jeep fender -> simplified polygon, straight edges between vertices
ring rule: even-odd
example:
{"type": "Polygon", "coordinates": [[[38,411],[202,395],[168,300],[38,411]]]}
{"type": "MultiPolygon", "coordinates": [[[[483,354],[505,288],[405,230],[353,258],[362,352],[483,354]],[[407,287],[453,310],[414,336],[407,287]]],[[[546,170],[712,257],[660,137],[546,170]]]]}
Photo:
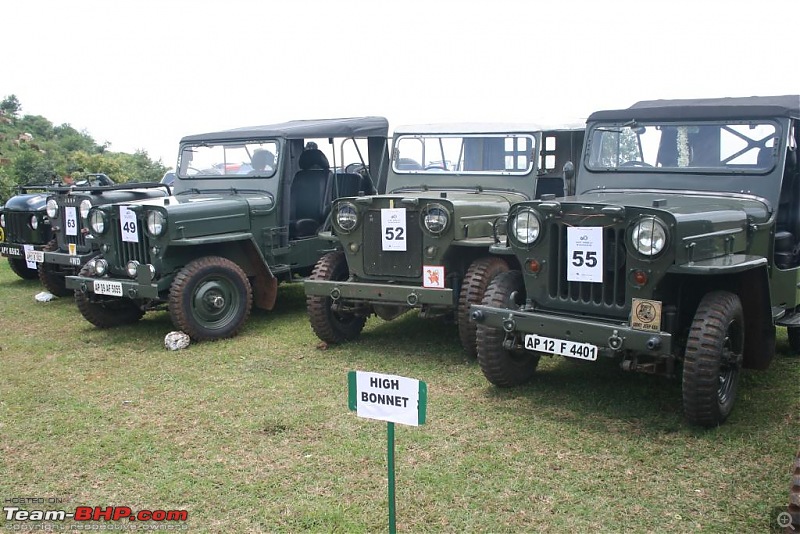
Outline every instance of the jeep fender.
{"type": "Polygon", "coordinates": [[[228,236],[215,236],[213,241],[208,238],[182,240],[173,242],[173,246],[202,246],[202,256],[213,255],[224,257],[234,262],[242,268],[248,276],[254,278],[253,289],[253,300],[256,307],[266,310],[273,310],[277,298],[278,280],[271,271],[267,261],[251,236],[246,234],[239,234],[228,236]]]}
{"type": "Polygon", "coordinates": [[[693,286],[702,287],[702,294],[717,289],[728,290],[738,295],[741,301],[744,313],[745,327],[744,368],[764,370],[768,368],[775,354],[776,331],[772,318],[768,266],[767,258],[757,258],[749,257],[748,260],[728,262],[728,266],[718,263],[714,266],[685,264],[671,268],[670,272],[678,275],[693,286]],[[703,275],[698,277],[691,275],[703,275]]]}

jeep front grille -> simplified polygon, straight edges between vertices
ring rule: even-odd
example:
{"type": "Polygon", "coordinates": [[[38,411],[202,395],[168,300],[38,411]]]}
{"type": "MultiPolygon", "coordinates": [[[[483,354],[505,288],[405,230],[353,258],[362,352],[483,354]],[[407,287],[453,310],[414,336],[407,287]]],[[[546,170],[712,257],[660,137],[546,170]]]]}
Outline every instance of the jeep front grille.
{"type": "Polygon", "coordinates": [[[85,197],[79,197],[71,195],[60,195],[57,200],[59,206],[58,221],[58,226],[61,230],[57,232],[57,239],[60,250],[64,251],[68,250],[70,244],[75,244],[79,253],[84,253],[90,251],[86,244],[83,220],[81,216],[79,207],[80,203],[85,197]],[[76,235],[67,235],[66,211],[65,207],[75,207],[75,217],[77,224],[76,235]]]}
{"type": "Polygon", "coordinates": [[[36,212],[23,212],[5,211],[5,218],[6,223],[5,230],[5,240],[10,243],[25,244],[45,244],[46,240],[42,234],[42,229],[40,224],[39,231],[34,231],[29,224],[32,216],[36,212]]]}
{"type": "Polygon", "coordinates": [[[604,264],[603,283],[579,282],[567,281],[567,226],[553,222],[548,229],[549,243],[549,257],[553,259],[557,258],[557,265],[549,269],[548,284],[548,295],[551,300],[566,304],[585,303],[620,309],[624,308],[626,288],[625,265],[626,253],[624,237],[625,229],[610,227],[604,229],[603,239],[604,243],[604,264]]]}
{"type": "Polygon", "coordinates": [[[105,259],[109,262],[110,268],[116,272],[125,270],[128,261],[135,260],[142,264],[146,264],[151,263],[150,245],[149,238],[143,230],[146,223],[143,217],[137,214],[137,232],[138,242],[133,242],[123,241],[118,210],[114,210],[113,216],[109,218],[108,224],[110,225],[108,232],[108,238],[115,252],[112,257],[108,254],[104,255],[105,259]]]}
{"type": "Polygon", "coordinates": [[[406,278],[419,278],[422,274],[422,231],[419,225],[419,211],[407,209],[406,214],[406,251],[382,251],[382,243],[381,210],[370,210],[365,214],[364,229],[363,257],[365,274],[373,276],[396,276],[406,278]]]}

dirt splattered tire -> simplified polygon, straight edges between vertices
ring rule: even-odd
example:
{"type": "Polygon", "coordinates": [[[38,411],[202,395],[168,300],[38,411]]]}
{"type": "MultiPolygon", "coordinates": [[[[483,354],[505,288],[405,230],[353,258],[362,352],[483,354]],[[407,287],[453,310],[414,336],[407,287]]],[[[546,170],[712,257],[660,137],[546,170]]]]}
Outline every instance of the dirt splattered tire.
{"type": "MultiPolygon", "coordinates": [[[[534,374],[539,362],[541,355],[524,349],[507,350],[503,345],[506,333],[501,329],[493,328],[479,323],[477,327],[476,345],[477,349],[477,360],[485,377],[493,384],[499,387],[514,387],[528,382],[534,374]]],[[[520,271],[509,271],[498,274],[489,284],[482,301],[482,305],[507,309],[510,296],[515,292],[523,296],[525,292],[522,275],[520,271]]]]}
{"type": "MultiPolygon", "coordinates": [[[[48,263],[39,263],[37,267],[39,279],[44,287],[51,293],[61,297],[69,295],[72,291],[66,288],[66,284],[65,273],[59,269],[56,265],[48,263]]],[[[58,245],[55,239],[47,243],[43,249],[44,252],[58,251],[58,245]]]]}
{"type": "Polygon", "coordinates": [[[502,258],[492,257],[486,257],[475,260],[469,267],[464,277],[459,297],[457,315],[458,332],[462,346],[468,355],[473,358],[477,357],[476,339],[477,327],[476,323],[470,321],[470,305],[475,304],[480,304],[487,289],[494,277],[501,273],[509,271],[508,264],[502,258]]]}
{"type": "MultiPolygon", "coordinates": [[[[333,301],[332,297],[312,296],[307,296],[307,310],[312,328],[317,337],[326,343],[337,344],[354,340],[359,336],[366,322],[366,317],[347,313],[334,311],[332,307],[333,301]]],[[[349,273],[344,252],[330,252],[321,257],[315,266],[308,280],[331,281],[338,281],[347,280],[349,273]]]]}
{"type": "Polygon", "coordinates": [[[725,291],[713,291],[703,297],[696,311],[689,333],[683,363],[683,404],[685,416],[690,423],[705,427],[719,426],[727,419],[734,405],[742,365],[745,333],[742,306],[738,295],[725,291]]]}
{"type": "MultiPolygon", "coordinates": [[[[144,313],[134,301],[126,298],[104,296],[88,292],[84,293],[77,288],[74,292],[75,302],[80,312],[86,320],[95,326],[102,329],[125,325],[134,323],[141,319],[144,313]]],[[[88,267],[84,266],[80,271],[80,276],[89,276],[88,267]]]]}
{"type": "Polygon", "coordinates": [[[173,281],[170,289],[168,306],[172,321],[176,328],[186,333],[195,341],[206,341],[234,337],[243,326],[251,311],[253,297],[251,284],[246,274],[237,264],[223,257],[209,256],[193,260],[180,271],[173,281]]]}
{"type": "Polygon", "coordinates": [[[26,280],[35,280],[38,276],[38,271],[34,269],[29,269],[25,260],[24,259],[14,258],[9,257],[8,260],[9,265],[12,271],[19,277],[26,280]]]}

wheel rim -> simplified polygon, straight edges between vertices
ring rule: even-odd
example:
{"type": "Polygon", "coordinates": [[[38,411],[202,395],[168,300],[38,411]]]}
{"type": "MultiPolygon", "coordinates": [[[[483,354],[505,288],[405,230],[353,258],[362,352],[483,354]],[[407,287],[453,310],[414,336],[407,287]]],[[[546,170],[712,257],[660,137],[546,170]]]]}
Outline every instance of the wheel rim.
{"type": "Polygon", "coordinates": [[[735,321],[730,322],[726,331],[726,336],[723,342],[720,368],[718,378],[718,387],[717,392],[718,402],[722,405],[726,404],[731,399],[731,395],[734,390],[735,384],[743,356],[742,343],[741,326],[735,321]]]}
{"type": "Polygon", "coordinates": [[[239,306],[239,295],[231,281],[223,278],[209,278],[201,281],[193,294],[192,303],[192,312],[197,321],[206,328],[219,328],[228,324],[235,314],[239,306]]]}

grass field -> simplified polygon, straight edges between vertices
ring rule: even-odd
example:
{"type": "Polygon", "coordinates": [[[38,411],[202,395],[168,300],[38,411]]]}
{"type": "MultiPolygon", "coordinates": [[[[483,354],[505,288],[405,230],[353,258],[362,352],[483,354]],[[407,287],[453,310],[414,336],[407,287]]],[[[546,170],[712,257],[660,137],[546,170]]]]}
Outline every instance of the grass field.
{"type": "Polygon", "coordinates": [[[17,279],[3,258],[0,269],[0,499],[41,498],[61,502],[49,508],[128,506],[135,510],[188,510],[188,530],[195,532],[375,532],[387,531],[386,423],[359,418],[347,409],[347,371],[365,370],[418,378],[428,384],[428,423],[419,427],[396,426],[397,528],[407,532],[769,532],[779,507],[787,506],[791,468],[800,435],[800,359],[788,356],[784,330],[779,330],[779,354],[768,371],[744,372],[734,413],[720,429],[691,428],[682,420],[680,382],[623,372],[612,360],[589,363],[545,358],[530,386],[501,391],[487,383],[476,362],[462,356],[454,326],[409,315],[389,323],[372,318],[359,342],[321,350],[307,320],[302,285],[282,286],[276,312],[255,312],[237,339],[196,344],[176,353],[163,349],[163,337],[173,328],[166,312],[150,313],[138,325],[99,331],[83,319],[70,298],[41,303],[33,301],[40,284],[17,279]]]}

